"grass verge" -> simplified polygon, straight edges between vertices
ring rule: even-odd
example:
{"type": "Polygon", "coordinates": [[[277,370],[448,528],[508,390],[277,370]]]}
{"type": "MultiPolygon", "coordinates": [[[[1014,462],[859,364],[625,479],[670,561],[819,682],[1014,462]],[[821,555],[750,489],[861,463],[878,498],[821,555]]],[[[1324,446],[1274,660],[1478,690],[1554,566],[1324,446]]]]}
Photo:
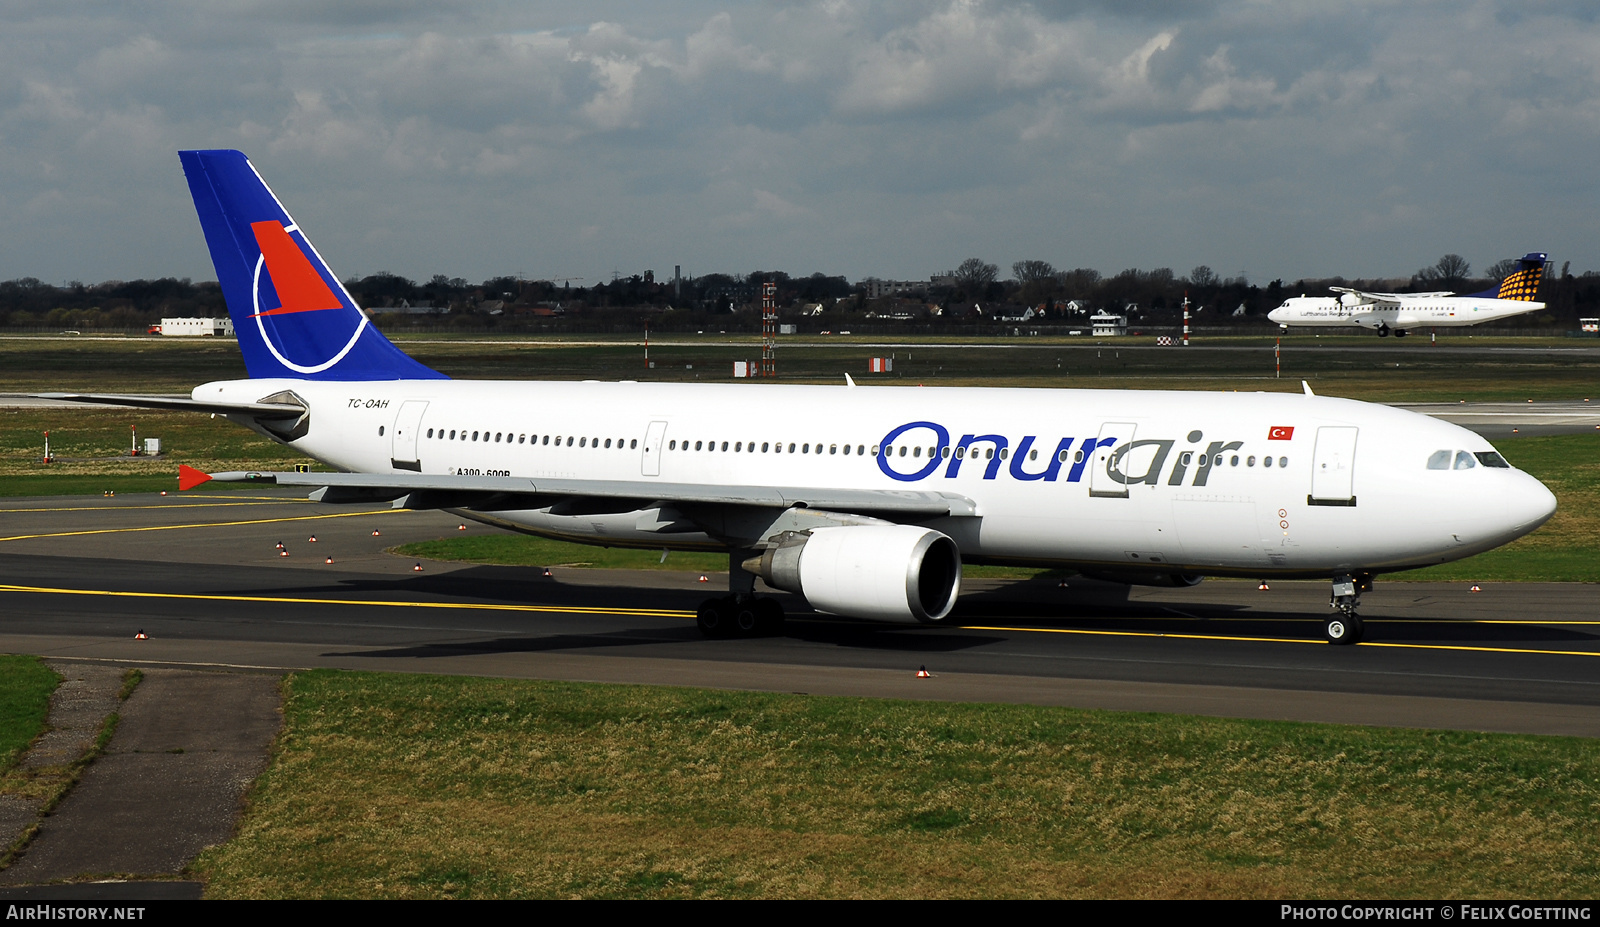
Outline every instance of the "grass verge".
{"type": "Polygon", "coordinates": [[[314,671],[288,681],[284,732],[235,840],[204,852],[195,865],[215,898],[815,897],[1592,897],[1600,887],[1600,758],[1592,740],[1226,720],[1022,706],[908,702],[669,688],[314,671]]]}
{"type": "Polygon", "coordinates": [[[0,777],[4,775],[14,767],[25,750],[44,730],[48,713],[50,697],[60,681],[60,677],[37,657],[22,655],[0,655],[0,777]]]}

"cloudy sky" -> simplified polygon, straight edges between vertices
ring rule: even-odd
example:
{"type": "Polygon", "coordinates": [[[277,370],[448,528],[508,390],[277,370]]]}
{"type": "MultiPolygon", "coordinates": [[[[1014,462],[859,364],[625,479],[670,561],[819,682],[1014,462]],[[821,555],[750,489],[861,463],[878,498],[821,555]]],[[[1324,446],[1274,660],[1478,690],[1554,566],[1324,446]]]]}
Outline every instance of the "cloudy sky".
{"type": "Polygon", "coordinates": [[[0,0],[0,280],[32,275],[49,281],[213,276],[175,151],[197,146],[244,149],[338,273],[610,279],[613,274],[758,270],[920,279],[975,255],[1001,266],[1036,257],[1062,267],[1212,269],[1263,283],[1274,277],[1406,275],[1452,251],[1481,266],[1537,248],[1580,271],[1599,268],[1600,6],[1589,0],[1267,2],[1242,0],[680,2],[455,0],[140,0],[126,3],[0,0]]]}

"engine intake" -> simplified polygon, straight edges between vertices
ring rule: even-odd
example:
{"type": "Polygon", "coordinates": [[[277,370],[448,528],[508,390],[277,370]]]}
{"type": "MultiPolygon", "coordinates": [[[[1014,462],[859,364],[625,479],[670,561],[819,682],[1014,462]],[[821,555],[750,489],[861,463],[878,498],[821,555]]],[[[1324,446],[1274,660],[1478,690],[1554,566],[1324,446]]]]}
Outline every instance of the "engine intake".
{"type": "Polygon", "coordinates": [[[902,525],[870,525],[817,528],[805,533],[789,533],[779,544],[744,562],[742,568],[761,577],[769,586],[800,594],[817,610],[854,617],[906,623],[935,623],[948,616],[959,592],[961,567],[959,550],[952,538],[931,529],[902,525]]]}

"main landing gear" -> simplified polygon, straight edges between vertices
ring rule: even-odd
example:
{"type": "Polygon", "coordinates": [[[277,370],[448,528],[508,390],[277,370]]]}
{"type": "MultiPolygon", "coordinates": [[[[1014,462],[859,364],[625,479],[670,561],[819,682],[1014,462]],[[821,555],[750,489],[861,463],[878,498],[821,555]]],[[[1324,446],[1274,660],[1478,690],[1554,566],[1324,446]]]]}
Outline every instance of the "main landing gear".
{"type": "Polygon", "coordinates": [[[1328,620],[1325,629],[1328,642],[1332,644],[1355,644],[1364,637],[1364,624],[1356,613],[1361,594],[1372,589],[1372,573],[1357,573],[1336,575],[1333,579],[1330,607],[1337,610],[1337,614],[1328,620]]]}
{"type": "Polygon", "coordinates": [[[779,635],[783,631],[785,620],[784,609],[775,598],[754,595],[755,575],[742,570],[740,564],[754,552],[747,550],[735,550],[730,553],[729,584],[730,594],[724,597],[708,599],[701,604],[697,612],[697,626],[704,636],[711,639],[766,637],[779,635]]]}
{"type": "Polygon", "coordinates": [[[761,637],[775,636],[782,633],[785,621],[783,607],[773,598],[743,594],[710,599],[702,603],[697,612],[697,625],[704,636],[713,639],[761,637]]]}

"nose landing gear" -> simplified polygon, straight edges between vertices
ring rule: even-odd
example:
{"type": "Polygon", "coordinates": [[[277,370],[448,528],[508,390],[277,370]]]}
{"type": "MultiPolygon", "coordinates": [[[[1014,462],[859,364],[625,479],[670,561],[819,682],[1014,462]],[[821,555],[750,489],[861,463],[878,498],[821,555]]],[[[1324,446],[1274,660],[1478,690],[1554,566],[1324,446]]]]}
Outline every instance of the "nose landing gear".
{"type": "Polygon", "coordinates": [[[1356,613],[1361,594],[1372,589],[1372,574],[1368,573],[1338,574],[1333,579],[1330,607],[1338,613],[1327,621],[1325,631],[1328,642],[1332,644],[1353,644],[1364,638],[1364,624],[1356,613]]]}

